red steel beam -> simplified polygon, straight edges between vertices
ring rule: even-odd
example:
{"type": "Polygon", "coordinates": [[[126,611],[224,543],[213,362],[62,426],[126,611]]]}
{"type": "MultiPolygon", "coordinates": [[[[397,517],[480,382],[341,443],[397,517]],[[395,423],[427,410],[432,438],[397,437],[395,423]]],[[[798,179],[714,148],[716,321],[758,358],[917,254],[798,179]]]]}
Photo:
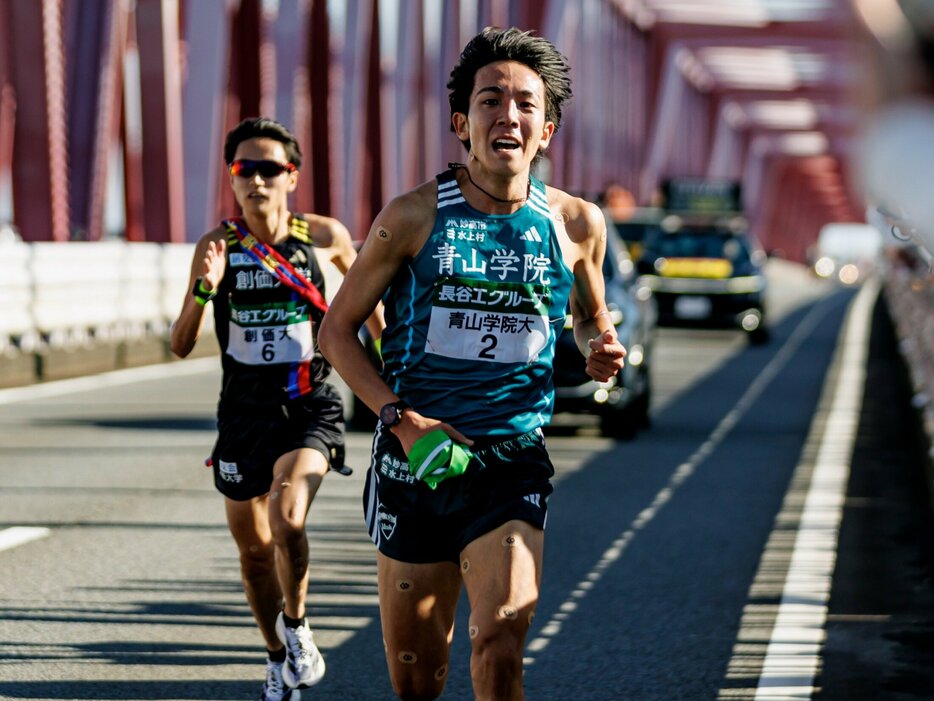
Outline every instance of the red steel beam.
{"type": "Polygon", "coordinates": [[[187,238],[192,241],[217,224],[218,220],[233,213],[231,200],[222,198],[222,193],[230,189],[227,185],[227,175],[223,167],[222,148],[226,125],[224,111],[228,82],[231,26],[235,2],[227,0],[223,2],[190,2],[185,5],[186,56],[187,78],[184,88],[184,123],[186,222],[187,238]],[[229,206],[225,210],[222,203],[229,206]]]}
{"type": "MultiPolygon", "coordinates": [[[[13,87],[10,12],[10,0],[0,0],[0,182],[12,185],[11,169],[13,162],[13,141],[16,112],[16,92],[13,87]]],[[[12,221],[13,205],[12,190],[0,191],[2,212],[0,214],[12,221]]],[[[10,222],[0,221],[0,225],[10,222]]]]}
{"type": "Polygon", "coordinates": [[[69,240],[68,185],[65,78],[64,68],[62,0],[10,0],[10,26],[17,29],[11,33],[12,80],[16,96],[16,112],[12,166],[13,193],[16,224],[26,241],[69,240]]]}
{"type": "Polygon", "coordinates": [[[184,191],[184,166],[183,157],[179,29],[178,0],[137,0],[136,11],[143,127],[142,132],[143,181],[145,194],[145,234],[147,240],[159,242],[185,242],[184,191]]]}
{"type": "Polygon", "coordinates": [[[311,205],[316,213],[330,215],[332,211],[330,180],[331,175],[329,97],[331,90],[331,64],[330,35],[327,8],[327,0],[310,0],[312,6],[309,27],[309,50],[307,58],[308,63],[309,89],[311,109],[311,152],[314,156],[313,160],[305,170],[311,174],[312,196],[311,205]]]}
{"type": "Polygon", "coordinates": [[[371,10],[372,22],[370,35],[367,73],[365,141],[362,187],[358,201],[361,214],[356,222],[348,222],[353,237],[359,239],[365,238],[369,226],[384,205],[381,176],[383,167],[382,156],[381,123],[382,108],[380,87],[381,79],[381,63],[380,30],[378,6],[379,0],[371,0],[371,10]]]}
{"type": "Polygon", "coordinates": [[[69,157],[72,225],[75,238],[93,240],[102,239],[108,167],[112,151],[118,139],[122,72],[127,16],[126,5],[116,0],[87,0],[78,7],[72,3],[69,8],[67,65],[72,67],[69,76],[69,157]]]}
{"type": "Polygon", "coordinates": [[[131,10],[127,26],[127,36],[124,60],[128,67],[124,74],[123,91],[124,95],[123,106],[120,116],[120,138],[123,148],[125,235],[126,241],[144,241],[146,237],[146,226],[144,208],[144,197],[142,151],[142,107],[139,95],[139,54],[136,39],[136,23],[135,10],[131,10]]]}
{"type": "MultiPolygon", "coordinates": [[[[15,93],[12,80],[12,73],[10,25],[10,0],[0,0],[0,183],[11,183],[11,171],[14,137],[14,127],[16,104],[15,93]]],[[[4,217],[12,208],[12,200],[0,202],[4,217]]],[[[0,191],[0,197],[5,198],[9,193],[0,191]]],[[[0,224],[9,223],[0,220],[0,224]]]]}

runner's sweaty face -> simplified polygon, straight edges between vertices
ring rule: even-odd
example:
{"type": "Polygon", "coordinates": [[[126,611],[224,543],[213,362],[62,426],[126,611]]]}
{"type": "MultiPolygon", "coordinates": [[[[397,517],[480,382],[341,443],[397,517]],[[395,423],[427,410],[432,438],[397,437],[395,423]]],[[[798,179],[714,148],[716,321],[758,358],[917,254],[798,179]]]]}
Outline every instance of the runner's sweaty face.
{"type": "Polygon", "coordinates": [[[457,136],[462,141],[469,139],[472,153],[487,169],[502,175],[525,174],[538,151],[546,148],[554,131],[554,123],[545,120],[545,89],[541,77],[526,65],[513,61],[496,61],[477,70],[469,105],[469,115],[454,114],[454,123],[457,136]]]}
{"type": "MultiPolygon", "coordinates": [[[[270,178],[264,178],[258,171],[249,177],[230,175],[231,185],[238,203],[245,214],[263,216],[276,211],[286,211],[288,207],[287,196],[297,187],[297,172],[284,172],[270,178]]],[[[248,139],[240,143],[235,154],[235,161],[243,159],[253,161],[272,161],[282,164],[288,163],[288,158],[283,144],[277,140],[265,137],[248,139]]]]}

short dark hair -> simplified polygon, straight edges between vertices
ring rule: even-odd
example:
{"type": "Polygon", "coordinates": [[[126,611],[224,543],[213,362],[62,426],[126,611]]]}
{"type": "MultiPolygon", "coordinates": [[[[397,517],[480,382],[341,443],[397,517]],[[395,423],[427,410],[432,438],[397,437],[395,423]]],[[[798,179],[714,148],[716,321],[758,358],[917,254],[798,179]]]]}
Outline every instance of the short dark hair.
{"type": "Polygon", "coordinates": [[[477,72],[486,65],[498,61],[515,61],[526,65],[541,77],[545,91],[545,119],[560,127],[563,103],[572,97],[569,63],[564,55],[559,52],[552,43],[545,39],[514,27],[507,29],[488,27],[468,42],[451,72],[447,85],[451,115],[458,112],[467,114],[477,72]]]}
{"type": "Polygon", "coordinates": [[[226,136],[224,147],[224,161],[229,165],[233,162],[238,147],[244,141],[255,138],[268,138],[278,141],[283,144],[288,162],[294,165],[297,169],[301,167],[302,154],[296,138],[285,126],[271,119],[259,117],[245,119],[233,128],[226,136]]]}

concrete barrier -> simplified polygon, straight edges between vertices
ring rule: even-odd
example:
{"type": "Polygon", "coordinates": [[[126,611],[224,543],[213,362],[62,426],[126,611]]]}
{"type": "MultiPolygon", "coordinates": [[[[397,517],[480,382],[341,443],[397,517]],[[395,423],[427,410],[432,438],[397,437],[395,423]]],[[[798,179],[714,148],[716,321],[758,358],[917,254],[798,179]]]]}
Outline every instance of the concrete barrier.
{"type": "MultiPolygon", "coordinates": [[[[177,360],[169,350],[170,325],[178,315],[189,289],[189,277],[194,244],[129,243],[121,241],[26,244],[22,242],[0,241],[0,388],[97,373],[115,369],[177,360]]],[[[203,335],[190,357],[202,357],[219,353],[212,314],[205,317],[203,335]]],[[[327,297],[332,298],[343,279],[332,263],[319,259],[326,278],[327,297]]],[[[347,401],[350,391],[337,380],[347,401]]]]}
{"type": "Polygon", "coordinates": [[[34,349],[39,343],[32,311],[33,289],[34,284],[31,266],[31,248],[23,244],[7,242],[0,244],[0,353],[7,354],[19,348],[34,349]]]}
{"type": "MultiPolygon", "coordinates": [[[[168,244],[113,242],[32,243],[0,242],[0,386],[7,387],[102,372],[125,367],[163,362],[172,359],[167,343],[170,325],[178,313],[187,290],[193,244],[168,244]]],[[[198,347],[198,357],[217,352],[217,344],[207,337],[198,347]]],[[[213,317],[206,318],[205,335],[213,337],[213,317]]]]}
{"type": "MultiPolygon", "coordinates": [[[[934,463],[934,274],[924,265],[893,265],[886,277],[884,289],[899,341],[899,348],[909,370],[914,391],[913,404],[920,413],[923,428],[929,439],[929,462],[934,463]]],[[[934,486],[934,472],[930,483],[934,486]]]]}

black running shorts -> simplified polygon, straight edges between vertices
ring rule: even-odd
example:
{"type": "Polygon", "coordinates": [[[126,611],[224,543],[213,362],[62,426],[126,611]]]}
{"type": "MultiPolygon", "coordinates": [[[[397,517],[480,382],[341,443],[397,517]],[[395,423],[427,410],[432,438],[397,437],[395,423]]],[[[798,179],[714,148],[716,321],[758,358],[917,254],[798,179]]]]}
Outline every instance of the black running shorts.
{"type": "Polygon", "coordinates": [[[236,404],[221,402],[218,411],[218,438],[211,456],[216,489],[233,500],[244,501],[267,493],[270,489],[275,461],[284,454],[300,448],[316,449],[328,458],[331,469],[340,470],[344,463],[344,426],[342,400],[332,385],[324,383],[309,394],[282,404],[236,404]]]}
{"type": "Polygon", "coordinates": [[[538,430],[517,436],[488,437],[471,448],[474,456],[463,475],[443,481],[433,490],[409,474],[407,461],[399,441],[391,431],[377,427],[363,499],[366,523],[371,538],[381,553],[393,559],[410,563],[459,562],[461,552],[472,541],[511,520],[521,520],[541,529],[545,527],[547,498],[553,490],[550,480],[554,473],[542,433],[538,430]]]}

